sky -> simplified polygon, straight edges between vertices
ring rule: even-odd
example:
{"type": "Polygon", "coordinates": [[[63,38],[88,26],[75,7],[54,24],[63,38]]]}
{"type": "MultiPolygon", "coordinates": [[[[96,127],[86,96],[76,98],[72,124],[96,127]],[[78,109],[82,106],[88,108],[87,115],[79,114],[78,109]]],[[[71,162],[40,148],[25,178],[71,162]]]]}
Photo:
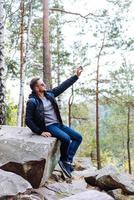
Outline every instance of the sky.
{"type": "MultiPolygon", "coordinates": [[[[66,11],[82,13],[80,14],[85,15],[89,13],[89,12],[93,13],[99,9],[104,9],[108,7],[108,5],[106,0],[74,0],[64,0],[64,8],[66,11]]],[[[65,43],[65,48],[69,50],[74,42],[78,40],[78,38],[81,42],[82,45],[90,40],[91,44],[95,42],[91,32],[87,31],[86,35],[84,36],[79,37],[77,35],[78,32],[81,25],[76,20],[76,25],[72,24],[72,26],[70,23],[66,25],[63,27],[63,31],[65,43]]],[[[79,81],[79,83],[85,82],[85,79],[89,79],[88,78],[87,74],[89,74],[93,72],[96,68],[96,61],[94,58],[96,51],[92,50],[89,50],[88,54],[87,52],[87,56],[92,65],[85,67],[83,72],[79,81]]],[[[8,80],[7,83],[7,87],[10,91],[11,96],[16,103],[18,102],[19,92],[19,82],[12,82],[8,80]],[[12,88],[15,88],[15,96],[14,93],[14,89],[12,88]]],[[[108,56],[101,61],[101,70],[102,70],[105,77],[106,79],[109,69],[110,71],[110,67],[113,68],[113,65],[105,66],[105,62],[108,60],[108,56]]],[[[113,55],[112,59],[117,63],[118,63],[117,67],[121,65],[120,52],[116,50],[116,54],[113,55]]],[[[132,21],[128,22],[128,33],[131,37],[132,36],[134,35],[134,30],[132,25],[132,21]]],[[[133,14],[134,8],[134,3],[133,1],[131,8],[131,12],[125,17],[128,18],[133,14]]],[[[133,59],[133,52],[130,53],[126,52],[126,56],[131,60],[133,59]]],[[[66,15],[67,20],[74,19],[79,19],[72,15],[66,15]]],[[[27,86],[25,98],[27,100],[28,95],[30,92],[29,86],[28,88],[27,86]]],[[[78,62],[75,67],[77,68],[77,66],[78,62]]],[[[81,23],[82,23],[82,19],[81,18],[81,23]]],[[[111,13],[112,15],[112,11],[111,9],[111,13]]],[[[87,29],[86,27],[83,28],[87,29]]]]}
{"type": "MultiPolygon", "coordinates": [[[[64,1],[65,3],[65,10],[75,12],[82,13],[80,14],[85,15],[89,13],[89,12],[93,13],[98,10],[101,9],[105,9],[109,7],[109,5],[106,0],[98,0],[100,1],[94,0],[95,1],[90,0],[76,1],[73,3],[71,3],[75,1],[73,0],[71,1],[64,1]]],[[[132,1],[131,7],[129,11],[124,17],[124,34],[126,38],[133,37],[134,35],[134,29],[132,24],[133,24],[134,17],[133,12],[134,14],[134,1],[132,1]],[[125,20],[127,19],[128,20],[127,25],[125,21],[125,20]]],[[[116,50],[115,54],[108,56],[103,57],[103,60],[101,60],[101,68],[103,71],[104,77],[113,67],[113,65],[112,64],[107,67],[109,68],[107,71],[105,64],[105,63],[108,60],[112,62],[116,63],[114,67],[116,68],[117,67],[118,68],[122,62],[121,50],[116,50]]],[[[70,28],[70,23],[69,25],[65,27],[64,31],[65,37],[65,43],[67,47],[67,48],[75,41],[77,37],[76,34],[79,29],[79,26],[70,28]]],[[[95,62],[93,60],[96,53],[96,49],[94,53],[94,51],[93,49],[89,49],[88,56],[91,61],[91,63],[90,70],[88,66],[87,68],[83,74],[85,75],[83,76],[84,78],[87,73],[91,73],[96,67],[96,59],[95,62]]],[[[95,38],[92,37],[92,33],[88,30],[84,37],[81,36],[80,40],[84,43],[88,42],[93,44],[95,43],[95,38]]],[[[129,63],[133,63],[133,52],[124,51],[124,55],[123,56],[127,59],[129,63]]],[[[109,14],[113,17],[113,11],[112,9],[110,10],[109,8],[109,14]]],[[[114,7],[115,11],[117,10],[114,7]]],[[[99,40],[96,42],[100,42],[99,40]]],[[[127,2],[127,0],[126,1],[123,2],[127,2]]],[[[85,29],[87,28],[85,27],[84,27],[85,29]]]]}
{"type": "Polygon", "coordinates": [[[74,1],[72,0],[68,0],[70,1],[65,0],[64,2],[65,8],[66,9],[73,12],[78,12],[84,15],[90,12],[93,12],[98,9],[105,8],[107,4],[106,1],[107,0],[99,0],[101,1],[93,0],[95,1],[91,0],[86,0],[78,1],[76,0],[74,4],[74,1]]]}

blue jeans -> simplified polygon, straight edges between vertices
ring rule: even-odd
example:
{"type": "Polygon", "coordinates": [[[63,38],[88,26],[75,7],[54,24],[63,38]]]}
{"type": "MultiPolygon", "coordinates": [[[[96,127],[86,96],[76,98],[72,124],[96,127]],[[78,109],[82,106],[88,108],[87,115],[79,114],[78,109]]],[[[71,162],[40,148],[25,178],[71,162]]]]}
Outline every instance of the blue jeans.
{"type": "Polygon", "coordinates": [[[60,152],[61,153],[60,160],[64,161],[68,161],[72,163],[73,162],[73,158],[79,146],[82,141],[82,137],[81,134],[80,134],[71,128],[65,125],[58,123],[53,123],[55,124],[48,125],[47,127],[48,133],[49,131],[52,135],[52,137],[55,137],[61,141],[60,152]]]}

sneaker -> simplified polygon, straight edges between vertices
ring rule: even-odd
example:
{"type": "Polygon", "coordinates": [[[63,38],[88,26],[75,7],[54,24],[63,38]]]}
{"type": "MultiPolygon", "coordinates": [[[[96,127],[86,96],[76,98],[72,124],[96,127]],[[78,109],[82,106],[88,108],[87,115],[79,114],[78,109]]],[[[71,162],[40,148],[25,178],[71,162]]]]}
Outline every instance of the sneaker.
{"type": "Polygon", "coordinates": [[[74,165],[70,164],[70,171],[73,172],[74,170],[74,165]]]}
{"type": "Polygon", "coordinates": [[[70,168],[70,164],[64,162],[60,160],[59,159],[58,163],[62,170],[65,174],[67,177],[71,178],[72,177],[70,168]]]}

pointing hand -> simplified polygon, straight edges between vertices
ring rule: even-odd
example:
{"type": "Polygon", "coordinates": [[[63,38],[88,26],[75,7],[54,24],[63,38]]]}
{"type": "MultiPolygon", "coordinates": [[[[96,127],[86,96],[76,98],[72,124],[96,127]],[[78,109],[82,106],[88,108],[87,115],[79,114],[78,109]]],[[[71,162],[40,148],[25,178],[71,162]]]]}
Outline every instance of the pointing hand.
{"type": "Polygon", "coordinates": [[[83,69],[82,66],[78,67],[76,73],[78,77],[82,74],[80,73],[84,70],[83,69]]]}

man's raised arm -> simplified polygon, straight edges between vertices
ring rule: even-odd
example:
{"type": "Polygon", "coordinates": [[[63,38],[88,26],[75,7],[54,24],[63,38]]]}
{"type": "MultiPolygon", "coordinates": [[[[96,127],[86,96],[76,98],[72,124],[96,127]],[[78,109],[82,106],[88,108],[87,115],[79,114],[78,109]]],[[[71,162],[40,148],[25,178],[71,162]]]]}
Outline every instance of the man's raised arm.
{"type": "Polygon", "coordinates": [[[69,78],[58,86],[52,89],[51,91],[54,95],[56,97],[60,95],[62,93],[77,81],[80,75],[83,70],[82,67],[78,67],[80,68],[77,68],[76,75],[73,76],[69,78]]]}

